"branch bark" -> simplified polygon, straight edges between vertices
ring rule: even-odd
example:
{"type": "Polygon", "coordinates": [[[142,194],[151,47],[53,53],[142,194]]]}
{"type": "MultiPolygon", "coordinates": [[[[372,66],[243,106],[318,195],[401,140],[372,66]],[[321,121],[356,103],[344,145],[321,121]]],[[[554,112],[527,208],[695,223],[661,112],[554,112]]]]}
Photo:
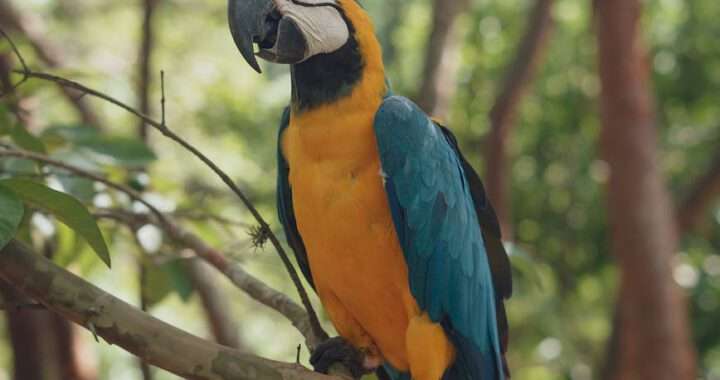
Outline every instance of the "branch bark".
{"type": "Polygon", "coordinates": [[[612,250],[620,265],[619,318],[619,346],[623,350],[618,356],[617,379],[694,379],[696,368],[695,352],[691,343],[685,299],[673,280],[671,262],[677,247],[675,221],[669,196],[658,165],[656,121],[646,55],[640,35],[641,6],[639,0],[604,0],[596,3],[598,54],[601,83],[601,112],[603,128],[601,134],[601,151],[610,168],[608,192],[609,223],[611,227],[612,250]]]}
{"type": "Polygon", "coordinates": [[[44,257],[30,251],[18,242],[13,241],[0,251],[0,278],[27,296],[36,300],[63,317],[89,329],[111,344],[115,344],[152,364],[185,378],[200,380],[252,380],[257,379],[328,380],[341,378],[318,374],[298,365],[274,361],[243,353],[196,337],[154,318],[59,267],[44,257]]]}
{"type": "Polygon", "coordinates": [[[458,57],[460,44],[457,27],[459,17],[469,6],[470,0],[434,0],[432,30],[425,51],[425,66],[423,72],[423,80],[416,100],[421,108],[431,115],[440,118],[446,118],[449,110],[450,102],[455,92],[457,71],[459,67],[459,61],[458,57]]]}
{"type": "Polygon", "coordinates": [[[509,136],[513,127],[518,108],[528,83],[530,82],[542,58],[552,26],[552,12],[553,0],[538,0],[529,16],[528,27],[517,49],[514,59],[509,65],[497,97],[490,111],[490,122],[491,126],[486,146],[486,171],[485,178],[489,198],[494,206],[505,239],[512,240],[513,234],[511,220],[509,175],[510,171],[507,159],[507,149],[509,136]]]}
{"type": "MultiPolygon", "coordinates": [[[[35,51],[39,59],[47,66],[51,68],[61,68],[64,64],[64,60],[62,56],[60,47],[56,46],[52,41],[46,39],[42,20],[34,15],[22,13],[12,5],[11,0],[0,0],[0,25],[8,27],[19,33],[24,35],[35,51]]],[[[81,92],[64,86],[59,86],[59,88],[66,99],[77,111],[82,121],[87,125],[99,128],[101,126],[100,119],[83,97],[81,92]]]]}

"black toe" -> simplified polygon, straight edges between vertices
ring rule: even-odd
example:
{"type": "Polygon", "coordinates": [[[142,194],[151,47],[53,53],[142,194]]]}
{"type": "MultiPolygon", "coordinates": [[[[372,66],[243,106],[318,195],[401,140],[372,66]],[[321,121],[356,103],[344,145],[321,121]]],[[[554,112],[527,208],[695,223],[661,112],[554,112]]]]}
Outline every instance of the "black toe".
{"type": "Polygon", "coordinates": [[[331,366],[337,363],[344,365],[351,373],[355,378],[359,378],[367,372],[363,365],[364,355],[361,351],[351,345],[348,341],[341,337],[334,337],[322,343],[315,349],[310,358],[310,362],[313,366],[315,371],[327,374],[331,366]]]}

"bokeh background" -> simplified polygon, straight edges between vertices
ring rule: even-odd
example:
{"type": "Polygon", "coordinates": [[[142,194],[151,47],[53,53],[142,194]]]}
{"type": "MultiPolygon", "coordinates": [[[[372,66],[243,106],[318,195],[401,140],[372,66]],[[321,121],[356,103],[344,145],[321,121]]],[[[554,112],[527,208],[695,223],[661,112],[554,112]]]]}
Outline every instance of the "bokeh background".
{"type": "MultiPolygon", "coordinates": [[[[511,117],[512,127],[505,140],[507,162],[501,174],[508,185],[503,191],[508,205],[504,221],[515,271],[515,293],[508,305],[511,333],[509,359],[515,379],[604,379],[617,349],[611,343],[619,273],[611,252],[605,190],[609,169],[600,152],[599,81],[597,73],[596,25],[591,1],[564,0],[548,1],[550,20],[536,46],[519,49],[540,6],[533,0],[473,0],[460,5],[449,39],[427,52],[437,14],[454,6],[451,0],[439,12],[429,0],[364,0],[384,48],[388,76],[396,92],[426,103],[449,124],[474,167],[486,174],[488,138],[492,127],[491,111],[506,85],[507,72],[522,53],[534,61],[511,117]],[[428,85],[428,61],[441,58],[441,79],[428,85]],[[440,99],[427,99],[429,87],[440,99]]],[[[276,130],[281,113],[289,99],[289,68],[264,64],[264,75],[255,74],[242,60],[229,37],[225,1],[155,1],[149,80],[141,79],[144,1],[68,0],[0,0],[0,26],[8,31],[31,65],[69,77],[140,107],[146,82],[150,115],[159,115],[159,70],[165,71],[168,125],[214,159],[242,186],[280,234],[274,210],[276,130]]],[[[151,314],[193,333],[212,338],[212,330],[197,287],[200,276],[216,291],[239,347],[272,359],[293,361],[302,338],[284,318],[254,302],[209,268],[194,274],[166,256],[172,251],[156,228],[147,225],[135,233],[110,220],[100,221],[115,262],[109,271],[69,229],[38,212],[29,223],[28,235],[37,247],[49,247],[55,260],[122,299],[139,306],[143,297],[151,314]]],[[[678,209],[713,166],[720,149],[720,5],[713,0],[645,0],[640,31],[648,53],[647,67],[656,104],[659,166],[678,209]]],[[[178,147],[151,130],[147,142],[155,157],[142,150],[101,163],[114,178],[142,186],[153,201],[269,284],[297,297],[272,247],[253,247],[248,231],[254,223],[240,202],[206,169],[178,147]],[[134,169],[145,166],[146,175],[134,169]]],[[[690,229],[683,231],[673,262],[672,279],[685,293],[700,379],[720,379],[720,202],[707,201],[690,229]]],[[[107,135],[138,138],[139,120],[112,105],[86,97],[67,97],[53,84],[31,81],[17,90],[26,129],[52,147],[53,132],[96,125],[107,135]],[[87,112],[78,114],[78,101],[87,112]]],[[[90,332],[73,327],[61,344],[77,352],[83,379],[143,379],[137,360],[117,347],[95,342],[90,332]]],[[[45,370],[43,379],[60,379],[62,371],[52,365],[54,324],[40,321],[27,334],[26,342],[41,339],[35,356],[21,358],[45,370]]],[[[97,208],[120,207],[128,202],[98,186],[64,183],[60,186],[97,208]]],[[[10,337],[10,313],[0,314],[0,380],[13,379],[13,349],[10,337]]],[[[6,176],[28,164],[3,158],[0,174],[6,176]]],[[[56,156],[83,162],[83,156],[69,148],[50,149],[56,156]]],[[[18,67],[5,40],[0,43],[0,53],[8,65],[18,67]]],[[[24,311],[21,320],[42,319],[46,311],[24,311]]],[[[176,379],[168,372],[153,370],[155,379],[176,379]]],[[[8,106],[0,103],[0,114],[12,120],[8,106]]]]}

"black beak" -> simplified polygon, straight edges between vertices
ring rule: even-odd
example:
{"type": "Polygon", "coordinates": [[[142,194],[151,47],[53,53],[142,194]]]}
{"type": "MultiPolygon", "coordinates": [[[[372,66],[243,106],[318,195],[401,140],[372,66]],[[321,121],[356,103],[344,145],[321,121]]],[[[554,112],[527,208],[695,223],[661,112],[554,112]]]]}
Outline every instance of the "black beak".
{"type": "Polygon", "coordinates": [[[267,33],[265,26],[265,21],[267,17],[272,11],[274,7],[272,0],[229,0],[228,7],[228,14],[231,33],[236,45],[249,65],[259,73],[261,73],[260,67],[255,57],[254,50],[254,42],[259,42],[264,38],[267,33]]]}
{"type": "Polygon", "coordinates": [[[229,0],[228,7],[228,14],[231,33],[236,45],[244,58],[251,67],[259,73],[262,73],[257,60],[254,45],[258,43],[259,49],[257,55],[262,58],[273,62],[291,64],[300,62],[304,59],[307,45],[304,37],[294,21],[284,17],[276,10],[272,0],[229,0]]]}

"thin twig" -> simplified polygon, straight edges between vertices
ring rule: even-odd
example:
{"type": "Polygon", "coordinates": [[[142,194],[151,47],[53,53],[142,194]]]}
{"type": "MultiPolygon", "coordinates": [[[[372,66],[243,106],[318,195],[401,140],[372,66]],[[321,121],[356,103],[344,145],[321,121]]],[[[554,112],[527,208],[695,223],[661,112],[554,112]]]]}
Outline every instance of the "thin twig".
{"type": "MultiPolygon", "coordinates": [[[[83,85],[75,81],[51,74],[42,72],[36,72],[24,67],[23,71],[14,70],[28,77],[53,82],[62,86],[81,91],[115,105],[140,118],[168,138],[174,141],[191,153],[213,171],[238,197],[263,229],[267,230],[269,239],[279,255],[293,283],[310,318],[312,329],[318,337],[328,337],[327,333],[323,329],[297,272],[291,262],[288,255],[277,237],[272,231],[269,225],[249,199],[244,193],[224,171],[197,148],[175,133],[164,123],[156,120],[121,101],[111,96],[83,85]]],[[[21,54],[16,49],[15,54],[21,54]]],[[[10,36],[4,35],[7,40],[10,36]]]]}
{"type": "Polygon", "coordinates": [[[17,84],[11,85],[11,89],[6,93],[0,92],[0,98],[1,98],[11,93],[22,84],[29,79],[28,74],[30,71],[24,58],[17,47],[14,42],[4,30],[0,27],[0,33],[9,43],[14,53],[18,58],[22,67],[22,71],[23,77],[17,84]]]}

